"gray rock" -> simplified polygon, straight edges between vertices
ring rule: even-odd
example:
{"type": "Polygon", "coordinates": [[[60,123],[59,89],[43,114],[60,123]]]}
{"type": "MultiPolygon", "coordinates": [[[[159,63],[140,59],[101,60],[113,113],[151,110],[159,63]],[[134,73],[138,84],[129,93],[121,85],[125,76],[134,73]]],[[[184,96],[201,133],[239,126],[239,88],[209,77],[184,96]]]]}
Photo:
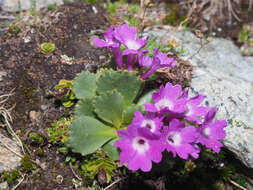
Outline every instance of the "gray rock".
{"type": "Polygon", "coordinates": [[[1,130],[0,132],[0,173],[4,171],[9,171],[14,169],[20,165],[21,158],[14,153],[15,152],[19,154],[21,154],[21,151],[19,147],[15,141],[8,138],[2,134],[1,135],[1,130]],[[13,151],[10,151],[11,150],[13,151]]]}
{"type": "Polygon", "coordinates": [[[246,183],[246,189],[249,190],[253,190],[253,185],[249,183],[246,183]]]}
{"type": "Polygon", "coordinates": [[[251,64],[253,64],[253,56],[247,56],[246,55],[245,60],[251,64]]]}
{"type": "Polygon", "coordinates": [[[0,183],[0,190],[4,190],[8,189],[8,185],[7,181],[0,183]]]}
{"type": "Polygon", "coordinates": [[[171,30],[159,28],[152,28],[147,30],[145,35],[156,37],[158,41],[167,44],[168,39],[175,38],[180,44],[179,49],[183,48],[186,52],[180,57],[183,59],[187,59],[192,58],[189,60],[194,66],[194,73],[191,84],[192,94],[200,93],[206,96],[205,105],[214,106],[218,108],[216,119],[224,119],[228,121],[228,125],[226,128],[227,137],[223,141],[226,148],[230,150],[248,167],[253,168],[253,87],[253,58],[245,58],[240,54],[240,50],[231,41],[217,37],[201,49],[199,53],[192,57],[201,47],[201,41],[194,34],[188,31],[182,31],[172,32],[171,30]]]}
{"type": "Polygon", "coordinates": [[[0,71],[0,81],[2,81],[4,76],[8,75],[7,74],[6,72],[2,71],[0,71]]]}
{"type": "Polygon", "coordinates": [[[0,0],[0,4],[4,12],[5,11],[14,12],[22,10],[28,10],[32,8],[36,8],[34,9],[38,11],[42,8],[46,7],[51,4],[55,3],[58,5],[59,5],[63,4],[63,0],[0,0]]]}

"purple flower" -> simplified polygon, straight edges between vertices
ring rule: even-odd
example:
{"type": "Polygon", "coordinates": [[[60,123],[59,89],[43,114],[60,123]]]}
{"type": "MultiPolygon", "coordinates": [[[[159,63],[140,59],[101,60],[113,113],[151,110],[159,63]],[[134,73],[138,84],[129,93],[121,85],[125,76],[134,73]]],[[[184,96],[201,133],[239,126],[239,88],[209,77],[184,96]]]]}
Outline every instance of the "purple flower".
{"type": "Polygon", "coordinates": [[[148,38],[142,38],[136,39],[137,37],[137,31],[136,27],[131,27],[126,24],[123,25],[115,28],[115,38],[120,42],[125,45],[126,49],[127,48],[123,53],[123,55],[130,54],[128,53],[133,53],[137,54],[139,52],[137,51],[141,49],[146,45],[147,39],[148,38]]]}
{"type": "Polygon", "coordinates": [[[138,53],[138,62],[140,67],[150,67],[152,64],[152,58],[148,56],[144,55],[149,52],[146,49],[138,53]]]}
{"type": "Polygon", "coordinates": [[[161,141],[160,141],[158,136],[150,132],[151,131],[147,128],[133,127],[128,127],[128,129],[126,130],[122,130],[118,131],[118,136],[122,138],[121,139],[117,141],[116,141],[114,145],[121,149],[120,156],[120,161],[123,163],[127,163],[129,169],[132,170],[136,171],[136,170],[140,169],[145,172],[147,172],[151,170],[152,166],[152,161],[156,163],[158,163],[161,161],[162,157],[163,146],[161,146],[161,141]]]}
{"type": "Polygon", "coordinates": [[[185,124],[176,119],[175,119],[170,122],[169,129],[168,127],[164,128],[163,134],[163,138],[165,145],[165,147],[168,152],[172,152],[172,153],[175,158],[176,154],[180,157],[184,159],[188,159],[189,155],[190,155],[197,158],[199,150],[198,148],[194,146],[194,144],[199,134],[198,134],[197,130],[194,126],[190,126],[184,127],[185,124]]]}
{"type": "Polygon", "coordinates": [[[202,116],[204,116],[207,112],[209,108],[204,106],[199,106],[203,100],[204,98],[204,96],[202,95],[198,95],[194,97],[190,98],[188,98],[188,93],[189,89],[187,89],[182,93],[181,98],[182,99],[186,99],[186,110],[183,114],[181,113],[175,113],[169,114],[166,118],[166,122],[168,122],[173,119],[175,118],[180,119],[186,119],[195,123],[196,124],[201,124],[202,122],[201,123],[202,116]]]}
{"type": "Polygon", "coordinates": [[[148,128],[150,131],[151,132],[160,135],[160,130],[163,125],[163,121],[162,123],[163,117],[159,117],[157,116],[153,113],[148,113],[145,115],[141,115],[143,114],[139,111],[135,111],[134,117],[132,121],[131,125],[138,127],[148,128]]]}
{"type": "Polygon", "coordinates": [[[187,110],[184,114],[185,118],[190,121],[195,122],[193,123],[200,124],[201,122],[200,117],[205,115],[207,112],[209,108],[208,107],[200,106],[198,105],[203,101],[204,97],[205,96],[199,95],[196,96],[191,98],[187,100],[186,104],[187,108],[187,110]]]}
{"type": "Polygon", "coordinates": [[[214,119],[216,112],[215,108],[211,108],[209,112],[205,115],[205,119],[203,123],[199,128],[200,134],[198,141],[203,145],[207,147],[207,148],[211,148],[214,152],[218,153],[223,145],[220,141],[221,140],[225,138],[226,134],[224,129],[227,125],[227,122],[224,120],[217,120],[213,122],[211,121],[214,119]]]}
{"type": "Polygon", "coordinates": [[[155,104],[148,103],[144,104],[145,106],[146,111],[151,112],[160,112],[165,113],[167,112],[173,114],[183,114],[186,110],[187,109],[186,104],[186,99],[184,98],[179,98],[181,94],[182,89],[180,85],[175,85],[174,87],[171,83],[167,83],[165,87],[162,84],[158,92],[153,93],[152,98],[155,103],[155,104]]]}
{"type": "Polygon", "coordinates": [[[146,45],[147,41],[148,38],[142,38],[136,39],[137,37],[137,31],[136,27],[131,27],[126,24],[122,25],[122,26],[115,28],[115,37],[120,43],[124,44],[124,45],[127,49],[122,52],[122,55],[128,55],[126,65],[128,70],[132,70],[136,62],[137,64],[137,58],[138,51],[144,47],[146,45]]]}
{"type": "Polygon", "coordinates": [[[112,52],[115,58],[116,62],[118,66],[118,68],[122,68],[123,64],[122,59],[122,55],[120,51],[120,43],[115,39],[114,34],[115,34],[114,29],[115,29],[114,26],[111,26],[104,34],[104,38],[105,40],[100,39],[96,37],[93,38],[93,44],[98,47],[102,47],[109,48],[112,52]]]}
{"type": "Polygon", "coordinates": [[[166,53],[162,53],[156,48],[154,48],[154,54],[152,64],[150,68],[143,74],[141,78],[144,80],[148,78],[151,74],[157,70],[157,69],[165,67],[172,67],[176,65],[176,63],[173,58],[168,58],[166,53]]]}
{"type": "Polygon", "coordinates": [[[98,47],[102,47],[113,48],[119,47],[119,43],[114,37],[114,26],[111,26],[104,34],[104,39],[106,40],[99,39],[101,38],[94,37],[93,40],[93,44],[98,47]]]}
{"type": "Polygon", "coordinates": [[[190,153],[191,156],[196,159],[199,157],[200,150],[201,150],[199,146],[196,144],[194,143],[196,142],[192,143],[191,143],[194,149],[194,151],[190,153]]]}

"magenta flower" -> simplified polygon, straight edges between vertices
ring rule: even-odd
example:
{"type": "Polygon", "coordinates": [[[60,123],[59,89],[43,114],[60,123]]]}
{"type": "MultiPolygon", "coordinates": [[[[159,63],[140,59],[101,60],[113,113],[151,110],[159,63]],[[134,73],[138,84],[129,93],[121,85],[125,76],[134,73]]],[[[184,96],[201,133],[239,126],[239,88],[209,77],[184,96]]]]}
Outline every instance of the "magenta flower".
{"type": "Polygon", "coordinates": [[[155,103],[155,104],[148,103],[144,104],[145,106],[146,111],[151,112],[160,112],[165,113],[167,112],[173,114],[181,114],[185,112],[187,108],[186,105],[186,99],[184,98],[180,98],[181,93],[182,89],[180,85],[175,85],[174,87],[171,83],[167,83],[165,87],[162,84],[158,92],[153,93],[152,98],[155,103]]]}
{"type": "Polygon", "coordinates": [[[151,131],[150,132],[160,135],[160,130],[163,125],[163,121],[162,123],[163,117],[159,117],[157,116],[153,113],[148,113],[145,115],[141,115],[143,114],[139,111],[135,111],[134,117],[132,121],[131,125],[138,127],[142,127],[147,128],[151,131]]]}
{"type": "Polygon", "coordinates": [[[120,42],[125,45],[126,49],[127,48],[123,53],[123,55],[126,55],[132,53],[136,54],[139,52],[137,51],[141,49],[146,45],[147,39],[148,38],[142,38],[136,39],[137,37],[137,31],[136,27],[131,27],[126,24],[123,25],[115,28],[115,38],[120,42]]]}
{"type": "Polygon", "coordinates": [[[163,147],[161,141],[160,141],[158,136],[150,132],[151,131],[147,128],[133,127],[128,127],[128,129],[126,130],[122,130],[118,131],[118,136],[123,138],[117,141],[116,141],[114,145],[121,149],[120,156],[120,161],[123,163],[127,163],[129,169],[135,171],[139,169],[140,169],[145,172],[147,172],[151,170],[152,166],[152,161],[156,163],[160,162],[162,158],[163,147]]]}
{"type": "Polygon", "coordinates": [[[168,58],[166,53],[162,53],[156,48],[154,48],[154,54],[152,63],[150,68],[143,74],[141,78],[144,80],[148,78],[151,74],[157,70],[157,69],[165,67],[172,67],[176,65],[176,63],[173,58],[168,58]]]}
{"type": "Polygon", "coordinates": [[[193,146],[194,150],[194,151],[190,153],[191,156],[196,159],[199,157],[199,152],[200,154],[201,148],[196,144],[194,143],[196,142],[190,144],[193,146]]]}
{"type": "Polygon", "coordinates": [[[200,143],[208,148],[212,149],[214,152],[218,153],[223,145],[220,141],[221,140],[225,138],[226,134],[224,128],[227,126],[227,122],[224,120],[217,120],[213,122],[211,121],[214,119],[216,112],[215,108],[211,108],[209,112],[206,114],[205,119],[203,123],[199,129],[200,133],[198,140],[200,143]]]}
{"type": "Polygon", "coordinates": [[[180,157],[184,159],[188,159],[189,155],[190,155],[197,158],[199,150],[198,148],[194,146],[194,144],[199,135],[196,128],[194,126],[190,126],[184,127],[185,124],[176,119],[175,119],[170,122],[169,129],[168,127],[164,128],[163,135],[163,140],[167,151],[172,153],[175,158],[176,154],[180,157]]]}
{"type": "Polygon", "coordinates": [[[104,39],[106,40],[99,39],[101,38],[94,37],[93,40],[93,44],[98,47],[102,47],[113,48],[119,47],[119,43],[114,37],[114,26],[111,26],[104,34],[104,39]]]}
{"type": "Polygon", "coordinates": [[[118,68],[122,68],[123,64],[122,59],[122,55],[120,51],[120,43],[115,39],[114,34],[115,34],[114,29],[115,29],[114,26],[111,26],[104,34],[104,38],[105,40],[100,39],[96,37],[93,38],[93,44],[98,47],[102,47],[109,48],[112,52],[116,61],[118,68]]]}
{"type": "Polygon", "coordinates": [[[122,55],[128,55],[126,65],[128,70],[132,70],[136,62],[137,64],[137,55],[140,49],[141,49],[146,45],[147,41],[148,38],[142,38],[136,39],[137,37],[137,31],[136,27],[131,27],[126,24],[122,25],[122,26],[115,28],[115,37],[120,43],[124,44],[124,45],[127,49],[122,52],[122,55]]]}
{"type": "Polygon", "coordinates": [[[166,117],[166,121],[168,122],[173,119],[177,118],[178,119],[186,119],[195,123],[196,124],[200,124],[202,123],[201,120],[207,112],[209,108],[204,106],[199,106],[202,102],[204,98],[204,96],[202,95],[198,95],[194,97],[190,98],[188,98],[188,90],[190,89],[187,89],[182,93],[181,98],[182,99],[186,99],[186,110],[183,114],[181,113],[174,113],[170,114],[166,117]]]}
{"type": "Polygon", "coordinates": [[[200,117],[205,115],[207,112],[209,108],[204,106],[199,106],[202,102],[204,98],[204,96],[202,95],[198,95],[194,97],[188,99],[186,103],[187,109],[188,110],[184,113],[184,117],[188,120],[193,122],[197,124],[200,124],[201,122],[200,117]]]}
{"type": "Polygon", "coordinates": [[[150,67],[152,64],[152,58],[148,56],[144,55],[149,52],[147,51],[149,50],[144,50],[138,53],[138,62],[140,67],[150,67]]]}

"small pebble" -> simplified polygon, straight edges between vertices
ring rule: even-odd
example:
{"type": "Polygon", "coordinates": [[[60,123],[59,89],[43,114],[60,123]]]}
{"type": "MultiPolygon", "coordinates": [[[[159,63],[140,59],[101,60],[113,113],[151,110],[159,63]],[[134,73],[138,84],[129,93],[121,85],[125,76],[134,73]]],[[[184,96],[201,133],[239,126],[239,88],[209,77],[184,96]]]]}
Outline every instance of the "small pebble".
{"type": "Polygon", "coordinates": [[[56,178],[57,183],[60,184],[63,182],[63,178],[62,175],[57,175],[56,178]]]}
{"type": "Polygon", "coordinates": [[[44,111],[49,107],[46,105],[41,105],[41,109],[44,111]]]}
{"type": "Polygon", "coordinates": [[[95,14],[99,13],[98,12],[95,6],[92,6],[92,9],[95,14]]]}
{"type": "Polygon", "coordinates": [[[3,190],[8,189],[8,184],[6,180],[5,182],[1,183],[0,184],[0,190],[3,190]]]}
{"type": "Polygon", "coordinates": [[[31,112],[30,110],[29,116],[30,120],[34,123],[34,122],[38,121],[41,116],[41,113],[39,112],[37,112],[33,110],[31,112]]]}
{"type": "Polygon", "coordinates": [[[24,43],[29,43],[31,41],[31,37],[29,36],[25,36],[27,37],[23,37],[24,43]]]}
{"type": "Polygon", "coordinates": [[[100,56],[99,57],[100,60],[106,59],[106,56],[102,55],[100,56]]]}

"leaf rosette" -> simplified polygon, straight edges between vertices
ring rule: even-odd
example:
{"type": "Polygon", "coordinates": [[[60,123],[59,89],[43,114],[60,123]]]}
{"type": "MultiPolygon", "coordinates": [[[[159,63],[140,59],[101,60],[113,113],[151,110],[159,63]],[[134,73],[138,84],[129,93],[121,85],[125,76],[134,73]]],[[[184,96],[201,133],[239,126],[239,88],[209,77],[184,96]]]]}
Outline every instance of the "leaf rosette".
{"type": "Polygon", "coordinates": [[[83,155],[87,155],[95,152],[97,149],[102,148],[107,155],[116,161],[119,157],[118,149],[114,146],[114,142],[118,139],[117,130],[124,128],[129,124],[134,116],[134,111],[141,110],[141,106],[134,103],[141,91],[143,82],[134,72],[129,72],[121,70],[115,71],[114,70],[102,69],[96,74],[85,72],[78,74],[74,81],[73,90],[76,96],[79,100],[75,108],[75,118],[70,127],[69,134],[69,146],[73,151],[83,155]]]}

